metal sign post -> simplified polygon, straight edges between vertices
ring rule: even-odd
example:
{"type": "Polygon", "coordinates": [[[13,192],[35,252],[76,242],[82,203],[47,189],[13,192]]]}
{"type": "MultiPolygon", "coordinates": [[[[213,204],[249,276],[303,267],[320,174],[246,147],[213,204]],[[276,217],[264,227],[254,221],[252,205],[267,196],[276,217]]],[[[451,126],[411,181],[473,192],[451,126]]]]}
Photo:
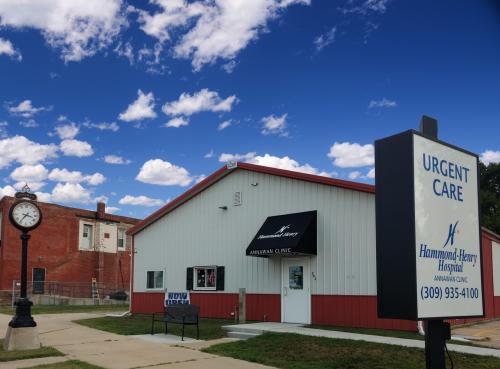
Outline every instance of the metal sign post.
{"type": "MultiPolygon", "coordinates": [[[[433,320],[425,320],[425,345],[426,369],[446,369],[445,358],[445,342],[451,338],[451,331],[450,324],[445,322],[441,319],[437,319],[433,320]]],[[[424,136],[438,140],[438,127],[437,120],[423,115],[420,125],[420,131],[424,136]]]]}

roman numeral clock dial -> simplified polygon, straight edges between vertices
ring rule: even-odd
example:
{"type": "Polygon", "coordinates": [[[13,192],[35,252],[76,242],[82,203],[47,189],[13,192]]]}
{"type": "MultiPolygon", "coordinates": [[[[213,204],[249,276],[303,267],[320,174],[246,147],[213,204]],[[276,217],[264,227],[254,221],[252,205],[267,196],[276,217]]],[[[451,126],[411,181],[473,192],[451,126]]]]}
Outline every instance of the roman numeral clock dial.
{"type": "Polygon", "coordinates": [[[10,216],[11,221],[16,228],[26,231],[31,230],[35,228],[40,224],[41,220],[41,212],[37,205],[30,201],[21,201],[11,207],[10,216]]]}

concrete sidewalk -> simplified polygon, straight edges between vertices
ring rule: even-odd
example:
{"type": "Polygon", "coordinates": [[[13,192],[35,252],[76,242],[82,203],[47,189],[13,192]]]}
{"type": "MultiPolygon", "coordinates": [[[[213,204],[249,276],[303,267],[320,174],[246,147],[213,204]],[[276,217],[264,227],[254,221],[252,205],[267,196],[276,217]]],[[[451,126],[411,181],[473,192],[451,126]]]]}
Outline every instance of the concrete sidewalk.
{"type": "MultiPolygon", "coordinates": [[[[329,330],[316,329],[304,327],[296,324],[276,323],[251,323],[224,327],[228,329],[242,330],[247,329],[251,332],[255,332],[260,331],[265,332],[292,333],[312,336],[353,340],[360,340],[370,342],[394,345],[424,349],[425,345],[424,341],[381,336],[359,334],[329,330]]],[[[448,350],[456,352],[478,355],[500,357],[500,350],[489,348],[451,344],[447,344],[448,350]]],[[[500,323],[497,323],[499,328],[500,323]]]]}
{"type": "Polygon", "coordinates": [[[500,320],[495,320],[487,321],[453,328],[453,334],[469,337],[479,340],[476,344],[484,346],[493,348],[500,349],[500,320]]]}
{"type": "MultiPolygon", "coordinates": [[[[221,357],[205,353],[186,347],[179,347],[166,343],[150,342],[130,336],[125,336],[101,331],[76,324],[72,320],[82,319],[103,316],[103,314],[78,313],[80,314],[48,314],[35,316],[41,341],[44,346],[52,346],[64,353],[67,359],[77,359],[109,369],[153,368],[158,369],[171,369],[175,368],[190,369],[200,368],[209,369],[262,369],[270,367],[229,358],[221,357]]],[[[11,317],[0,313],[0,337],[4,337],[6,329],[11,317]]],[[[17,362],[10,362],[9,365],[14,364],[13,368],[26,367],[25,360],[17,362]]],[[[34,365],[43,363],[44,359],[39,359],[34,365]]],[[[196,342],[185,346],[193,345],[196,347],[196,342]]],[[[2,369],[7,367],[2,362],[2,369]]]]}

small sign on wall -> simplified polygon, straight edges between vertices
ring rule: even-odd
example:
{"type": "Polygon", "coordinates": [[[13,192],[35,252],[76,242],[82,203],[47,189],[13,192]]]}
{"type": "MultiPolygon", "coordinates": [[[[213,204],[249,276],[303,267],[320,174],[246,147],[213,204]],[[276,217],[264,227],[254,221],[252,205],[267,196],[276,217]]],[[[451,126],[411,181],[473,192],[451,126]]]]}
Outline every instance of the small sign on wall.
{"type": "Polygon", "coordinates": [[[443,142],[425,137],[414,131],[408,131],[375,142],[376,172],[377,289],[379,318],[415,319],[479,317],[484,315],[481,248],[478,194],[478,156],[443,142]]]}
{"type": "Polygon", "coordinates": [[[189,291],[186,291],[182,292],[165,292],[165,297],[164,304],[165,306],[169,305],[184,304],[190,304],[190,298],[189,291]]]}

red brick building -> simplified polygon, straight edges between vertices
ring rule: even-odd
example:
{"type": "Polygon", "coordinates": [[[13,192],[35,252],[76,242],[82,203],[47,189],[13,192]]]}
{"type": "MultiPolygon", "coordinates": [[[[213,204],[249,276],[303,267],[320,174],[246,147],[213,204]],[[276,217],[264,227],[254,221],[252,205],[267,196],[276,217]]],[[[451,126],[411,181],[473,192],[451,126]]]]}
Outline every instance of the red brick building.
{"type": "MultiPolygon", "coordinates": [[[[28,281],[33,282],[34,292],[41,294],[48,293],[47,289],[60,289],[49,293],[73,297],[90,297],[92,281],[94,277],[100,288],[101,294],[114,291],[129,291],[131,239],[126,236],[127,229],[137,223],[138,219],[105,213],[105,203],[98,203],[96,211],[92,211],[46,203],[38,203],[43,217],[41,225],[31,232],[28,253],[28,281]]],[[[20,280],[21,246],[20,233],[9,221],[9,210],[15,198],[6,196],[0,200],[0,290],[11,291],[15,282],[20,280]]]]}

